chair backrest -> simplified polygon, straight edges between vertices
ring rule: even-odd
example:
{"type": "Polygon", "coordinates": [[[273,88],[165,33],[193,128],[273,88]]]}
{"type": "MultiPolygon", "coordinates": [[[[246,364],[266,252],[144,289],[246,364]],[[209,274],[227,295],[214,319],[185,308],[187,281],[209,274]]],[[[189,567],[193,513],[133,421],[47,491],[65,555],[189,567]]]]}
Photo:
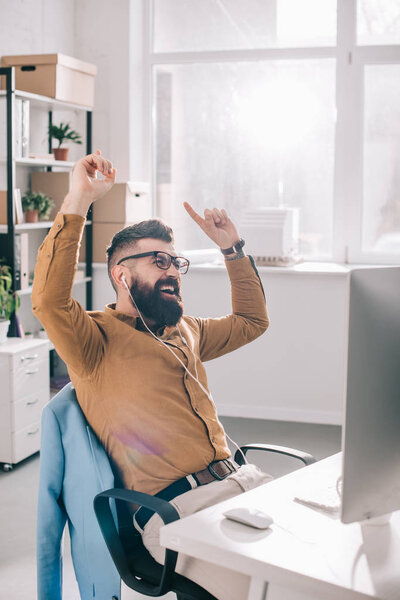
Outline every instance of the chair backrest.
{"type": "MultiPolygon", "coordinates": [[[[62,553],[62,538],[65,525],[68,521],[71,540],[71,550],[75,573],[82,599],[92,599],[96,589],[96,598],[110,600],[113,596],[120,597],[120,578],[106,547],[93,510],[93,498],[102,491],[114,487],[114,477],[108,457],[98,439],[88,424],[79,406],[74,388],[71,383],[61,390],[44,409],[42,415],[42,430],[37,531],[38,583],[38,600],[60,597],[61,566],[59,557],[62,553]]],[[[116,520],[115,505],[111,507],[116,520]]]]}

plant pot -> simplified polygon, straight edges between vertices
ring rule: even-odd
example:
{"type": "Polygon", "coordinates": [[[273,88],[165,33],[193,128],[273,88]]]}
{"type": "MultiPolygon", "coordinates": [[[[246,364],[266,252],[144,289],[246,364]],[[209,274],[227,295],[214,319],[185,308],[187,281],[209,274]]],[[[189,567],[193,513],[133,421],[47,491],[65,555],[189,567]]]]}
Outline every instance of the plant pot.
{"type": "Polygon", "coordinates": [[[31,210],[26,210],[24,214],[26,223],[34,223],[39,221],[39,211],[38,209],[35,209],[31,210]]]}
{"type": "Polygon", "coordinates": [[[53,148],[53,152],[55,160],[66,161],[67,161],[68,158],[69,148],[53,148]]]}
{"type": "Polygon", "coordinates": [[[10,321],[8,320],[0,320],[0,344],[3,343],[5,343],[7,339],[7,335],[10,323],[10,321]]]}

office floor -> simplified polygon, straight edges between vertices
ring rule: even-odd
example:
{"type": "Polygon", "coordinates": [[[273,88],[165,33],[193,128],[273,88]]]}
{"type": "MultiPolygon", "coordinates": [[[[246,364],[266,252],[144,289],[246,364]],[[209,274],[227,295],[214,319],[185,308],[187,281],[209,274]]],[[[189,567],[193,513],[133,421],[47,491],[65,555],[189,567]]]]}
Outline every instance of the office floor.
{"type": "MultiPolygon", "coordinates": [[[[36,598],[35,553],[35,528],[39,466],[39,455],[35,455],[19,464],[9,473],[0,472],[0,579],[1,583],[0,598],[11,598],[15,600],[24,600],[36,598]]],[[[250,442],[261,442],[295,447],[309,452],[319,459],[340,451],[341,430],[338,426],[315,425],[222,417],[221,420],[229,436],[239,444],[250,442]]],[[[297,464],[290,459],[274,455],[258,456],[254,454],[250,458],[262,468],[277,477],[297,467],[297,464]]],[[[64,589],[63,600],[76,600],[79,596],[69,554],[69,541],[67,537],[65,545],[64,576],[64,589]]],[[[122,600],[136,600],[143,597],[125,588],[122,595],[122,600]]],[[[165,599],[172,600],[176,597],[172,594],[168,594],[165,599]]]]}

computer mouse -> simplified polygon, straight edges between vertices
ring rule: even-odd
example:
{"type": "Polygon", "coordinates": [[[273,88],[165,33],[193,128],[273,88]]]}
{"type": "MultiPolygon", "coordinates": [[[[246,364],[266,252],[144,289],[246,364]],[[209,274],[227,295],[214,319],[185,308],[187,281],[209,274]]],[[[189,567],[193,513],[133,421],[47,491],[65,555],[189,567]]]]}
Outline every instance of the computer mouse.
{"type": "Polygon", "coordinates": [[[237,507],[239,508],[229,509],[222,514],[228,519],[259,529],[267,529],[273,522],[273,518],[267,514],[257,509],[252,509],[244,507],[237,507]]]}

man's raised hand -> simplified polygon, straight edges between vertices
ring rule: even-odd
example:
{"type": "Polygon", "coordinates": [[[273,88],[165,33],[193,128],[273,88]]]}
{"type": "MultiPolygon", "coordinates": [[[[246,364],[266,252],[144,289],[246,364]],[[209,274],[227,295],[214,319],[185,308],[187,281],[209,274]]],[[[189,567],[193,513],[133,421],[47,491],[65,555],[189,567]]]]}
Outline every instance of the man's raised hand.
{"type": "Polygon", "coordinates": [[[75,165],[72,174],[71,191],[74,195],[78,193],[93,202],[105,195],[112,187],[115,181],[115,170],[110,161],[101,156],[101,151],[96,149],[96,153],[88,155],[79,160],[75,165]],[[96,179],[96,170],[106,178],[102,179],[96,179]]]}
{"type": "Polygon", "coordinates": [[[87,155],[78,161],[75,165],[72,172],[71,185],[70,191],[67,195],[61,208],[61,212],[66,213],[78,214],[85,216],[91,204],[105,195],[111,189],[115,182],[116,171],[110,161],[101,156],[101,151],[97,149],[94,154],[87,155]],[[105,179],[96,179],[96,173],[97,171],[103,175],[105,179]]]}
{"type": "Polygon", "coordinates": [[[239,241],[240,237],[236,228],[224,209],[205,209],[203,218],[193,209],[189,203],[183,202],[184,206],[186,210],[191,217],[214,243],[216,243],[221,249],[225,249],[229,248],[239,241]]]}

